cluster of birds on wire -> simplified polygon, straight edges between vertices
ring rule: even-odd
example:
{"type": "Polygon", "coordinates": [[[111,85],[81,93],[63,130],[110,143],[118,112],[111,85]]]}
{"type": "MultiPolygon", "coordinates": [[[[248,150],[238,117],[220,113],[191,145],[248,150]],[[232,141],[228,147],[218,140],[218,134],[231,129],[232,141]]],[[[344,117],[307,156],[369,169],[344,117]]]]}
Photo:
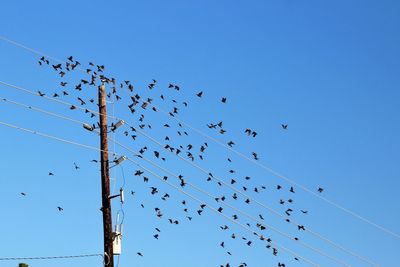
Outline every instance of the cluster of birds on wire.
{"type": "MultiPolygon", "coordinates": [[[[106,84],[110,86],[110,91],[106,97],[115,101],[119,101],[124,98],[119,94],[119,90],[125,89],[129,95],[129,112],[139,117],[137,127],[141,129],[152,129],[151,124],[146,124],[144,112],[150,109],[154,112],[158,112],[157,107],[153,104],[153,99],[143,97],[137,93],[137,89],[128,79],[118,83],[115,78],[106,77],[105,73],[105,69],[104,65],[99,65],[89,62],[88,68],[83,69],[80,62],[76,60],[71,56],[63,63],[52,64],[46,57],[42,56],[38,61],[39,66],[48,66],[57,73],[60,78],[64,78],[68,73],[78,69],[85,72],[87,76],[71,86],[66,80],[60,81],[61,90],[52,93],[48,95],[46,92],[38,91],[39,96],[50,96],[54,98],[59,98],[74,95],[67,89],[72,87],[75,91],[79,92],[90,86],[97,87],[102,84],[106,84]]],[[[209,143],[205,142],[197,149],[197,155],[193,144],[173,146],[171,142],[171,136],[165,136],[165,150],[176,155],[182,155],[187,157],[191,161],[198,159],[203,160],[206,151],[209,143]]],[[[73,104],[68,108],[71,110],[76,110],[78,105],[85,108],[89,103],[96,105],[95,97],[87,99],[82,96],[76,98],[77,104],[73,104]]],[[[222,135],[226,133],[223,121],[212,123],[206,125],[208,129],[213,130],[222,135]]],[[[259,234],[254,233],[259,239],[267,242],[267,248],[271,250],[274,256],[278,256],[278,249],[271,244],[272,239],[259,234]]],[[[177,100],[172,99],[173,107],[168,113],[170,117],[176,117],[180,110],[177,100]]],[[[135,141],[137,137],[137,128],[131,126],[130,129],[125,131],[124,135],[135,141]]],[[[239,238],[236,233],[231,233],[231,239],[242,239],[248,247],[252,246],[253,241],[243,236],[239,238]]],[[[255,130],[247,128],[242,132],[249,137],[255,138],[259,135],[255,130]]],[[[149,179],[142,170],[135,170],[134,176],[142,177],[144,183],[148,183],[149,179]]],[[[182,124],[178,123],[179,128],[176,132],[178,136],[189,135],[182,124]]],[[[154,150],[152,155],[156,158],[166,162],[166,157],[161,152],[154,150]]],[[[147,145],[139,149],[137,153],[137,157],[143,157],[148,150],[147,145]]],[[[290,223],[290,217],[294,211],[290,206],[283,213],[287,216],[286,221],[290,223]]],[[[207,204],[201,204],[195,212],[196,216],[201,216],[207,204]]],[[[91,119],[96,119],[97,114],[88,109],[84,108],[85,113],[91,119]]],[[[156,218],[163,218],[163,212],[157,206],[154,210],[156,218]]],[[[293,197],[286,200],[280,199],[279,204],[284,205],[294,203],[293,197]]],[[[180,86],[171,83],[166,87],[171,90],[177,91],[181,90],[180,86]]],[[[157,81],[153,79],[147,86],[150,91],[157,87],[157,81]]],[[[179,175],[179,183],[182,188],[187,184],[183,175],[179,175]]],[[[159,194],[158,187],[150,186],[150,195],[159,194]]],[[[267,187],[263,186],[251,188],[253,192],[259,193],[267,187]]],[[[169,218],[168,223],[175,225],[180,225],[180,220],[169,218]]],[[[188,201],[181,201],[185,214],[189,214],[189,210],[186,205],[188,201]]],[[[225,196],[215,198],[216,203],[223,202],[229,197],[225,196]]],[[[156,233],[152,236],[159,240],[161,231],[159,228],[155,228],[156,233]]],[[[268,228],[262,224],[257,222],[256,227],[262,231],[268,228]]],[[[100,128],[99,122],[94,122],[91,126],[92,130],[100,128]]],[[[259,160],[258,153],[252,151],[251,155],[254,160],[259,160]]],[[[233,193],[230,198],[236,201],[240,198],[237,193],[233,193]]],[[[231,228],[227,225],[223,225],[219,228],[225,232],[231,228]]],[[[297,225],[297,231],[305,231],[305,225],[297,225]]],[[[165,201],[171,196],[167,192],[160,198],[165,201]]],[[[226,143],[230,148],[235,145],[235,141],[230,140],[226,143]]],[[[200,99],[205,94],[201,91],[194,94],[200,99]]],[[[223,104],[227,104],[227,97],[222,97],[219,101],[223,104]]],[[[281,124],[282,130],[288,130],[288,124],[281,124]]],[[[174,127],[170,124],[166,122],[162,127],[169,128],[174,127]]],[[[275,190],[282,190],[284,186],[277,184],[275,190]]],[[[181,106],[188,107],[188,102],[182,100],[181,106]]],[[[288,191],[293,194],[295,193],[295,188],[291,186],[288,191]]],[[[278,262],[277,267],[286,267],[285,263],[278,262]]],[[[232,178],[229,183],[232,185],[237,183],[236,179],[232,178]]],[[[207,181],[213,180],[213,174],[209,173],[207,181]]],[[[249,186],[242,186],[243,191],[250,191],[249,186]]],[[[248,263],[242,262],[237,267],[245,267],[248,263]]],[[[247,197],[244,202],[249,205],[252,201],[247,197]]],[[[232,220],[238,220],[238,215],[232,214],[232,220]]],[[[222,241],[218,246],[225,248],[225,241],[222,241]]],[[[222,267],[231,267],[230,263],[219,265],[222,267]]],[[[160,100],[165,101],[166,97],[160,93],[160,100]]],[[[75,171],[81,168],[74,162],[75,171]]],[[[320,186],[317,191],[321,193],[325,190],[320,186]]],[[[233,174],[237,171],[233,169],[229,169],[229,173],[233,174]]],[[[64,210],[60,205],[56,208],[61,212],[64,210]]],[[[185,217],[190,221],[193,219],[193,215],[185,217]]],[[[299,210],[303,214],[307,214],[308,210],[299,210]]],[[[244,180],[249,181],[252,177],[246,176],[244,180]]],[[[264,221],[264,216],[260,214],[257,216],[264,221]]],[[[137,252],[137,255],[143,257],[143,252],[137,252]]],[[[218,212],[223,213],[223,208],[219,207],[218,212]]],[[[54,172],[49,172],[48,176],[54,176],[54,172]]],[[[22,191],[21,196],[25,196],[28,194],[22,191]]],[[[110,128],[113,129],[115,123],[111,123],[110,128]]],[[[163,176],[166,182],[169,176],[163,176]]],[[[231,158],[227,158],[228,162],[232,162],[231,158]]],[[[227,251],[228,255],[232,255],[231,251],[227,251]]],[[[91,162],[98,163],[94,158],[91,162]]],[[[135,195],[133,189],[130,194],[135,195]]],[[[219,181],[218,186],[223,186],[219,181]]],[[[299,259],[295,257],[293,258],[298,261],[299,259]]],[[[250,227],[250,223],[245,224],[250,227]]],[[[144,208],[143,203],[140,207],[144,208]]],[[[295,240],[299,240],[296,236],[295,240]]]]}

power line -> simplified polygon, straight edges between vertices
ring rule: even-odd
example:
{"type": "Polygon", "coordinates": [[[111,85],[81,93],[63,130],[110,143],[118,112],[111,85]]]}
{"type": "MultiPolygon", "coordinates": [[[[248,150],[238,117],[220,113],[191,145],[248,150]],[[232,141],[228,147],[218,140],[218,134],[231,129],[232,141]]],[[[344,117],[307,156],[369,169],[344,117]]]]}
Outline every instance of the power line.
{"type": "MultiPolygon", "coordinates": [[[[22,87],[7,83],[3,81],[0,81],[0,84],[2,84],[8,87],[16,89],[21,91],[27,93],[37,96],[38,96],[45,99],[50,100],[54,102],[68,106],[70,106],[74,104],[72,104],[68,102],[53,98],[45,95],[41,95],[37,92],[34,92],[30,90],[23,88],[22,87]]],[[[73,105],[78,109],[83,110],[87,110],[94,114],[101,115],[98,111],[92,110],[91,110],[78,106],[73,105]]],[[[116,118],[108,115],[106,116],[113,119],[115,119],[116,118]]]]}
{"type": "Polygon", "coordinates": [[[8,127],[11,128],[26,132],[30,133],[50,139],[66,143],[82,147],[93,150],[100,151],[98,152],[102,151],[101,149],[91,146],[83,144],[73,141],[68,140],[51,135],[47,134],[37,131],[21,127],[11,124],[0,121],[0,124],[8,127]]]}
{"type": "MultiPolygon", "coordinates": [[[[72,119],[68,117],[63,116],[34,107],[30,106],[14,101],[3,98],[0,98],[3,101],[17,105],[26,108],[53,116],[66,120],[68,120],[77,123],[82,124],[83,122],[72,119]]],[[[226,206],[230,207],[230,208],[235,210],[256,222],[265,225],[272,230],[292,240],[296,240],[295,238],[267,224],[258,220],[247,213],[227,203],[221,202],[226,206]]],[[[145,157],[138,154],[132,150],[117,141],[113,138],[109,138],[113,143],[127,150],[137,156],[141,156],[141,158],[163,171],[177,178],[179,176],[175,174],[150,160],[145,157]]],[[[300,244],[314,251],[321,255],[331,259],[335,261],[344,266],[349,266],[349,265],[307,244],[301,241],[297,240],[299,244],[300,244]]],[[[200,192],[208,196],[213,199],[216,197],[202,189],[198,187],[191,183],[188,183],[188,185],[200,192]]],[[[114,153],[116,156],[115,149],[114,149],[114,153]]],[[[125,183],[125,177],[124,179],[124,185],[125,183]]],[[[123,210],[121,206],[122,213],[123,210]]]]}
{"type": "Polygon", "coordinates": [[[85,122],[74,119],[61,115],[51,112],[29,105],[26,105],[15,101],[4,98],[0,96],[0,100],[22,107],[29,109],[55,117],[65,120],[70,121],[76,123],[83,124],[81,125],[85,124],[85,122]]]}
{"type": "MultiPolygon", "coordinates": [[[[65,62],[63,60],[56,58],[34,49],[20,43],[16,41],[0,35],[0,40],[2,40],[10,44],[14,45],[18,47],[26,50],[39,56],[43,56],[59,63],[65,62]]],[[[79,67],[76,69],[78,69],[83,72],[85,72],[85,70],[79,67]]]]}
{"type": "MultiPolygon", "coordinates": [[[[261,163],[255,161],[238,151],[227,146],[220,141],[208,135],[176,117],[172,117],[176,120],[180,122],[198,133],[203,136],[213,141],[234,152],[240,156],[256,164],[262,168],[270,172],[276,176],[283,179],[312,194],[332,205],[365,222],[381,230],[398,238],[400,238],[400,235],[393,232],[384,227],[377,224],[346,208],[314,192],[283,175],[282,175],[270,168],[261,163]]],[[[1,39],[11,44],[18,46],[31,52],[40,55],[44,55],[54,60],[62,62],[60,60],[55,58],[47,55],[43,53],[30,48],[7,38],[0,36],[0,40],[1,39]]]]}
{"type": "Polygon", "coordinates": [[[8,261],[27,260],[46,260],[61,259],[80,258],[95,257],[99,257],[99,256],[103,258],[104,256],[101,254],[85,254],[81,255],[76,255],[58,256],[49,256],[31,257],[0,257],[0,261],[8,261]]]}
{"type": "MultiPolygon", "coordinates": [[[[311,230],[307,227],[305,230],[313,235],[318,238],[330,244],[338,249],[351,255],[371,265],[378,266],[377,264],[369,260],[364,257],[353,252],[347,249],[333,241],[327,238],[316,232],[311,230]]],[[[227,183],[221,179],[215,176],[212,177],[232,190],[248,198],[253,201],[273,214],[282,218],[286,221],[286,218],[278,212],[266,205],[262,203],[240,190],[227,183]]],[[[37,108],[23,104],[3,98],[4,101],[36,111],[40,112],[60,118],[83,124],[84,122],[79,121],[63,116],[37,108]]],[[[187,159],[179,155],[176,155],[181,159],[208,175],[210,172],[204,169],[198,165],[187,159]]],[[[139,129],[134,128],[136,131],[161,147],[165,149],[165,147],[158,141],[144,132],[139,129]]],[[[0,82],[1,83],[23,91],[39,96],[31,91],[17,86],[5,83],[1,81],[0,82]]],[[[125,146],[119,143],[116,143],[120,146],[137,155],[139,155],[125,146]]],[[[301,224],[291,220],[288,222],[298,227],[301,224]]],[[[71,105],[73,104],[63,101],[59,101],[55,101],[65,105],[71,105]]],[[[107,116],[115,119],[119,119],[115,117],[107,116]]],[[[45,99],[56,100],[52,98],[47,98],[45,99]]],[[[126,122],[127,126],[131,126],[130,124],[126,122]]],[[[149,161],[142,156],[141,156],[144,160],[149,161]]],[[[113,142],[117,142],[114,139],[113,142]]],[[[92,112],[91,110],[88,111],[92,112]]]]}
{"type": "Polygon", "coordinates": [[[24,49],[40,56],[44,56],[51,59],[55,61],[62,62],[61,60],[51,56],[47,55],[44,53],[31,48],[24,45],[20,43],[5,37],[6,36],[0,36],[0,40],[2,40],[7,42],[11,44],[24,49]]]}
{"type": "MultiPolygon", "coordinates": [[[[341,205],[309,189],[305,186],[299,183],[263,164],[249,157],[243,153],[233,148],[228,146],[224,143],[215,138],[214,138],[193,126],[186,122],[180,119],[176,116],[170,116],[170,114],[164,110],[150,103],[148,103],[152,106],[158,109],[163,113],[189,128],[193,131],[206,138],[233,152],[243,158],[255,164],[266,171],[279,178],[301,189],[306,192],[311,194],[316,197],[337,208],[358,219],[399,239],[400,239],[400,235],[390,230],[385,227],[380,225],[341,205]]],[[[10,39],[0,35],[0,40],[2,40],[31,52],[38,55],[42,55],[59,62],[63,62],[62,60],[55,58],[10,39]]],[[[0,82],[5,85],[9,85],[3,82],[0,82]]],[[[98,114],[98,111],[93,113],[98,114]]],[[[85,72],[82,68],[81,71],[85,72]]],[[[47,97],[49,99],[53,99],[48,97],[47,97]]],[[[77,108],[84,109],[79,107],[77,108]]],[[[58,101],[61,103],[62,101],[58,101]]]]}
{"type": "MultiPolygon", "coordinates": [[[[0,121],[0,124],[11,128],[34,134],[51,139],[78,146],[98,151],[102,151],[101,149],[83,144],[61,138],[39,132],[10,124],[0,121]]],[[[127,157],[127,160],[135,164],[144,170],[152,174],[160,180],[176,189],[180,192],[186,195],[200,203],[206,203],[186,192],[180,188],[168,182],[163,180],[160,176],[154,173],[148,169],[144,167],[135,161],[127,157]]],[[[301,259],[311,265],[319,267],[320,266],[313,262],[282,246],[272,241],[268,242],[294,256],[298,259],[301,259]]],[[[234,220],[226,215],[221,213],[216,209],[208,205],[206,206],[211,209],[218,214],[219,214],[234,223],[240,226],[250,232],[260,237],[263,236],[258,233],[254,231],[250,228],[234,220]]],[[[62,257],[68,257],[67,255],[62,257]]],[[[98,254],[102,256],[104,255],[98,254]]]]}
{"type": "MultiPolygon", "coordinates": [[[[187,127],[206,138],[233,152],[243,158],[253,163],[277,177],[284,180],[289,183],[296,186],[331,205],[364,222],[399,239],[400,239],[400,235],[382,226],[339,204],[327,198],[320,195],[301,184],[274,170],[266,165],[252,159],[241,152],[228,146],[222,142],[215,138],[214,138],[193,126],[174,116],[170,116],[168,112],[167,112],[162,109],[155,106],[150,103],[150,105],[158,109],[165,114],[170,117],[171,117],[180,123],[187,126],[187,127]]],[[[14,45],[24,49],[38,55],[42,55],[59,62],[63,62],[62,60],[52,57],[41,52],[26,46],[20,43],[0,35],[0,39],[14,45]]]]}

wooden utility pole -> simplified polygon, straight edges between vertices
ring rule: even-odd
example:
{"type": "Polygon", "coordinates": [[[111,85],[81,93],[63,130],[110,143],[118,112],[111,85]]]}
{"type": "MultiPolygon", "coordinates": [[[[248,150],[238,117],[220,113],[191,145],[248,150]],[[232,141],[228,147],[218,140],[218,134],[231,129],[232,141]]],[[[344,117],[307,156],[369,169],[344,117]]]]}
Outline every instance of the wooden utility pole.
{"type": "Polygon", "coordinates": [[[107,121],[106,100],[105,88],[104,83],[98,88],[98,101],[99,105],[100,121],[100,142],[101,150],[100,154],[101,162],[101,173],[102,195],[102,202],[103,224],[104,248],[104,267],[114,267],[113,252],[113,243],[112,220],[110,194],[109,162],[108,153],[107,121]]]}

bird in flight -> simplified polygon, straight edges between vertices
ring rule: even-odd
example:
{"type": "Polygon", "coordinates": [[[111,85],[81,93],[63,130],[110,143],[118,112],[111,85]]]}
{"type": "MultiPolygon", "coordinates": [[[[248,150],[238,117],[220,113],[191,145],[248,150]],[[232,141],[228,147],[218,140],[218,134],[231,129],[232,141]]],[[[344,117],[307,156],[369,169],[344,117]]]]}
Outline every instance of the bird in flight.
{"type": "Polygon", "coordinates": [[[74,161],[74,166],[76,170],[80,169],[80,168],[74,161]]]}
{"type": "Polygon", "coordinates": [[[298,230],[301,230],[305,231],[305,227],[302,225],[298,225],[298,230]]]}
{"type": "Polygon", "coordinates": [[[59,206],[57,207],[58,211],[61,211],[59,212],[63,211],[63,208],[59,206]]]}
{"type": "Polygon", "coordinates": [[[288,129],[288,124],[281,124],[281,127],[286,130],[288,129]]]}
{"type": "Polygon", "coordinates": [[[259,134],[257,132],[250,129],[251,128],[246,128],[244,132],[249,136],[255,137],[259,134]]]}

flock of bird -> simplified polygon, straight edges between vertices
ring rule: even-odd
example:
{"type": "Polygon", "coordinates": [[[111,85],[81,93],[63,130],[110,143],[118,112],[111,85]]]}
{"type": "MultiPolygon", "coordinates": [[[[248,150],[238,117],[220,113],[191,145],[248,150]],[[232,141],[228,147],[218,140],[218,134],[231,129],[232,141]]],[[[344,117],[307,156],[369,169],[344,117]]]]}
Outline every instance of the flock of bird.
{"type": "MultiPolygon", "coordinates": [[[[38,61],[39,66],[47,66],[55,72],[60,78],[59,89],[53,92],[38,91],[37,95],[58,98],[67,98],[74,103],[68,108],[72,111],[81,108],[88,119],[92,120],[91,126],[92,130],[99,128],[96,112],[91,111],[97,109],[96,95],[98,90],[89,90],[105,83],[108,89],[107,98],[119,102],[127,101],[127,112],[133,115],[132,120],[138,120],[130,125],[138,125],[129,127],[122,133],[133,142],[137,139],[139,130],[152,130],[152,125],[147,120],[146,111],[159,112],[159,108],[154,103],[154,99],[138,94],[146,94],[145,90],[138,88],[128,80],[118,82],[116,78],[105,76],[105,65],[99,65],[89,62],[88,68],[83,68],[80,62],[76,60],[71,56],[63,63],[52,64],[50,60],[43,56],[38,61]],[[66,79],[73,70],[80,70],[85,76],[72,83],[70,79],[66,79]],[[92,104],[92,108],[87,107],[92,104]]],[[[136,154],[139,158],[152,157],[156,160],[168,161],[167,153],[186,158],[191,162],[203,160],[210,144],[204,142],[197,147],[193,144],[180,144],[174,145],[173,142],[180,143],[171,135],[166,135],[163,140],[165,153],[154,149],[147,145],[139,148],[136,154]]],[[[180,204],[185,217],[189,221],[193,220],[194,216],[201,216],[208,205],[202,204],[192,211],[187,207],[187,200],[182,200],[180,204]]],[[[216,203],[221,203],[227,201],[242,201],[247,205],[251,205],[253,201],[249,198],[243,198],[235,192],[230,195],[225,195],[215,198],[216,203]]],[[[246,176],[244,180],[245,184],[241,186],[241,190],[258,194],[268,189],[265,185],[255,186],[251,184],[251,177],[246,176]]],[[[189,133],[181,123],[175,124],[172,120],[160,126],[166,129],[174,129],[177,136],[189,136],[189,133]]],[[[171,102],[173,106],[168,112],[169,116],[174,117],[178,115],[181,109],[188,107],[190,101],[179,101],[172,99],[171,102]]],[[[283,206],[288,205],[283,212],[286,217],[286,221],[290,223],[290,217],[295,210],[290,206],[294,201],[291,196],[286,199],[279,199],[279,204],[283,206]]],[[[223,121],[208,123],[205,128],[223,136],[227,131],[223,121]]],[[[267,243],[267,247],[274,256],[278,256],[278,248],[271,244],[272,239],[262,235],[256,235],[258,239],[267,243]]],[[[253,246],[254,241],[237,233],[231,232],[229,237],[234,240],[242,240],[247,247],[253,246]]],[[[170,198],[170,193],[160,193],[156,186],[150,186],[149,194],[153,196],[160,195],[161,200],[166,201],[170,198]]],[[[137,169],[132,176],[142,178],[145,185],[149,182],[149,178],[143,170],[137,169]]],[[[246,137],[257,138],[259,134],[254,129],[244,128],[242,134],[246,137]]],[[[159,219],[164,218],[164,213],[160,208],[154,207],[154,216],[159,219]]],[[[169,83],[165,90],[181,91],[180,85],[169,83]]],[[[179,174],[179,186],[183,188],[188,184],[184,175],[179,174]]],[[[154,91],[158,86],[157,80],[152,80],[147,86],[148,90],[154,91]]],[[[182,220],[174,218],[168,218],[168,222],[173,225],[180,225],[182,220]]],[[[248,156],[255,160],[260,160],[257,152],[251,151],[248,156]]],[[[158,240],[161,236],[160,228],[155,228],[154,239],[158,240]]],[[[260,223],[253,225],[261,232],[268,228],[260,223]]],[[[237,178],[232,177],[228,183],[236,186],[239,182],[237,178]]],[[[159,96],[161,101],[167,101],[166,92],[161,92],[159,96]]],[[[210,172],[206,178],[207,183],[214,180],[214,175],[210,172]]],[[[201,91],[194,94],[194,98],[203,98],[205,94],[201,91]]],[[[234,147],[236,142],[229,139],[225,144],[230,147],[234,147]]],[[[231,226],[223,225],[219,228],[224,231],[231,231],[231,226]]],[[[237,170],[229,166],[228,173],[235,176],[237,170]]],[[[287,194],[295,194],[295,187],[288,187],[287,194]]],[[[305,225],[297,225],[297,231],[306,231],[305,225]]],[[[227,103],[227,97],[221,97],[219,101],[222,105],[227,103]]],[[[275,190],[285,190],[284,185],[275,185],[275,190]]],[[[288,130],[288,124],[281,124],[280,128],[284,131],[288,130]]],[[[226,241],[222,241],[219,245],[222,249],[226,249],[226,241]]],[[[232,214],[231,218],[235,221],[239,220],[238,214],[232,214]]],[[[258,218],[264,222],[265,215],[259,213],[258,218]]],[[[299,214],[307,214],[308,210],[300,209],[299,214]]],[[[115,124],[111,123],[108,128],[115,131],[115,124]]],[[[236,266],[241,267],[248,266],[245,261],[236,266]]],[[[277,267],[286,267],[285,263],[278,262],[277,267]]],[[[231,263],[219,265],[222,267],[231,267],[231,263]]],[[[221,205],[217,212],[224,213],[224,209],[221,205]]],[[[79,170],[79,166],[73,162],[74,169],[79,170]]],[[[321,194],[324,189],[320,186],[317,191],[321,194]]],[[[144,257],[144,252],[137,252],[138,256],[144,257]]],[[[57,206],[58,211],[63,212],[63,207],[57,206]]],[[[232,159],[228,157],[228,162],[232,165],[232,159]]],[[[97,159],[92,159],[92,163],[98,163],[97,159]]],[[[54,172],[49,172],[48,176],[54,176],[54,172]]],[[[135,197],[135,191],[131,190],[131,195],[135,197]]],[[[168,180],[169,176],[164,176],[164,181],[168,180]]],[[[218,186],[222,186],[222,182],[217,182],[218,186]]],[[[232,251],[227,251],[228,255],[232,255],[232,251]]],[[[24,191],[21,196],[28,196],[24,191]]],[[[251,228],[250,222],[245,225],[251,228]]],[[[145,207],[142,202],[141,207],[145,207]]]]}

